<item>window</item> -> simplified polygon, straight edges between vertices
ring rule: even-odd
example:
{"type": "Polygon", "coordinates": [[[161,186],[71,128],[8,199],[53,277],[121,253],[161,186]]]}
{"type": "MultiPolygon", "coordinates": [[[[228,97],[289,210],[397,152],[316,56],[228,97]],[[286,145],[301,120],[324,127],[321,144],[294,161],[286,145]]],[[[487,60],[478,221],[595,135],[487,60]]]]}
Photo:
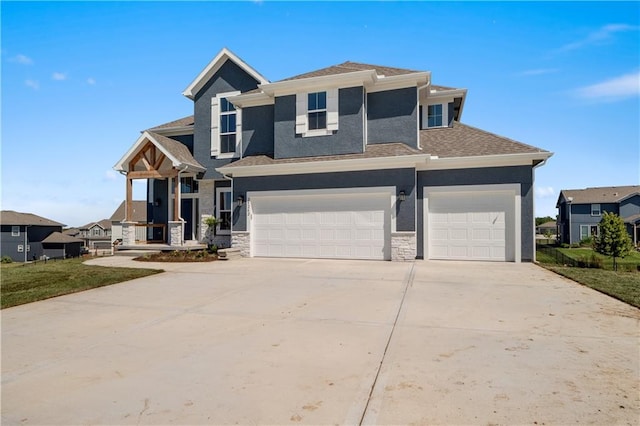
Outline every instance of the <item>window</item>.
{"type": "Polygon", "coordinates": [[[308,93],[308,126],[309,130],[322,129],[326,129],[326,120],[327,116],[326,103],[326,92],[308,93]]]}
{"type": "MultiPolygon", "coordinates": [[[[198,181],[192,177],[182,177],[180,180],[180,190],[181,194],[198,194],[198,181]]],[[[175,194],[175,186],[171,184],[171,194],[175,194]]]]}
{"type": "Polygon", "coordinates": [[[594,237],[598,235],[598,225],[580,225],[580,240],[583,240],[587,238],[594,237]]]}
{"type": "Polygon", "coordinates": [[[600,204],[591,204],[591,216],[601,216],[601,211],[600,204]]]}
{"type": "Polygon", "coordinates": [[[18,245],[17,247],[17,251],[21,253],[24,252],[24,246],[22,245],[18,245]]]}
{"type": "Polygon", "coordinates": [[[338,130],[339,116],[338,108],[339,96],[339,89],[328,89],[330,90],[305,93],[300,93],[296,95],[296,112],[295,133],[306,137],[327,135],[331,135],[338,130]]]}
{"type": "Polygon", "coordinates": [[[19,237],[20,235],[20,226],[12,226],[11,231],[11,236],[14,237],[19,237]]]}
{"type": "Polygon", "coordinates": [[[220,93],[211,99],[211,156],[215,156],[221,158],[231,158],[237,156],[238,147],[241,141],[241,110],[236,108],[228,98],[241,92],[237,92],[220,93]]]}
{"type": "Polygon", "coordinates": [[[220,223],[219,222],[217,233],[221,235],[229,235],[231,230],[232,199],[231,188],[220,188],[216,190],[216,216],[220,223]]]}
{"type": "Polygon", "coordinates": [[[236,140],[236,111],[234,106],[225,98],[221,98],[220,103],[220,153],[226,153],[235,152],[236,140]]]}
{"type": "Polygon", "coordinates": [[[428,128],[437,127],[443,127],[443,104],[436,104],[434,105],[428,105],[427,126],[428,128]]]}
{"type": "Polygon", "coordinates": [[[92,234],[94,236],[99,236],[101,235],[101,231],[100,228],[96,227],[94,229],[93,227],[92,234]]]}

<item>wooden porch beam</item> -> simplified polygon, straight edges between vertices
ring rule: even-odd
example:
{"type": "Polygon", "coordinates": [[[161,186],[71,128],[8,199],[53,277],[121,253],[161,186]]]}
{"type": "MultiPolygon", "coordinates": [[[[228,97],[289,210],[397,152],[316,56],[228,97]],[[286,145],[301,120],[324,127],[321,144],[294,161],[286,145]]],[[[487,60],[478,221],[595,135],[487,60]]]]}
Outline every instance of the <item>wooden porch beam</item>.
{"type": "Polygon", "coordinates": [[[132,201],[133,195],[132,196],[133,191],[132,184],[133,178],[129,177],[130,172],[126,177],[126,191],[125,212],[125,216],[124,221],[127,222],[131,221],[133,214],[133,205],[132,201]]]}

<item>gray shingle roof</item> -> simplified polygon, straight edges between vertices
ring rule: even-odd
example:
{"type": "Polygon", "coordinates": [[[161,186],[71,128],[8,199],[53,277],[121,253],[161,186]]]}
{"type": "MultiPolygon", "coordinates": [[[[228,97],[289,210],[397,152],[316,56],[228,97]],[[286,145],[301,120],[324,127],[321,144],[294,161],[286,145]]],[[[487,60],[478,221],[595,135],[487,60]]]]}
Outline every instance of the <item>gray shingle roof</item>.
{"type": "Polygon", "coordinates": [[[455,121],[452,127],[426,129],[420,131],[420,141],[422,149],[425,153],[443,158],[452,157],[462,157],[526,153],[549,152],[544,150],[464,124],[455,121]]]}
{"type": "Polygon", "coordinates": [[[335,65],[317,70],[298,75],[281,80],[279,81],[285,81],[315,77],[341,74],[360,71],[375,70],[378,75],[391,76],[407,74],[418,72],[413,70],[360,63],[347,61],[341,64],[335,65]]]}
{"type": "Polygon", "coordinates": [[[169,122],[159,125],[149,129],[150,131],[176,127],[194,126],[194,115],[189,116],[185,117],[169,122]]]}
{"type": "Polygon", "coordinates": [[[616,203],[633,194],[640,194],[640,185],[634,185],[630,186],[598,187],[594,187],[583,189],[562,190],[560,196],[566,198],[571,197],[573,198],[572,203],[577,204],[586,203],[584,204],[599,203],[616,203]]]}
{"type": "Polygon", "coordinates": [[[10,210],[4,210],[0,212],[0,224],[5,225],[20,225],[43,226],[64,226],[63,224],[31,213],[23,213],[10,210]]]}
{"type": "Polygon", "coordinates": [[[58,232],[53,232],[42,241],[42,243],[60,243],[64,244],[73,243],[82,243],[83,240],[58,232]]]}
{"type": "MultiPolygon", "coordinates": [[[[147,223],[147,202],[144,200],[132,200],[133,206],[133,216],[132,221],[140,223],[147,223]]],[[[125,214],[125,201],[123,201],[113,213],[109,220],[112,222],[120,222],[124,220],[125,214]]]]}
{"type": "Polygon", "coordinates": [[[205,170],[205,167],[200,164],[192,155],[189,150],[185,145],[178,141],[154,132],[148,131],[149,134],[164,148],[176,158],[181,164],[191,166],[205,170]]]}
{"type": "Polygon", "coordinates": [[[424,154],[418,150],[410,147],[403,143],[387,143],[383,144],[375,144],[367,145],[365,153],[348,154],[293,158],[279,159],[274,159],[267,155],[258,155],[245,157],[237,161],[224,166],[222,168],[230,168],[244,166],[251,166],[277,164],[298,163],[324,161],[370,158],[391,157],[424,154]]]}
{"type": "Polygon", "coordinates": [[[78,228],[78,229],[82,230],[86,230],[98,225],[102,228],[106,230],[111,229],[112,225],[110,220],[107,219],[103,219],[97,222],[92,222],[78,228]]]}

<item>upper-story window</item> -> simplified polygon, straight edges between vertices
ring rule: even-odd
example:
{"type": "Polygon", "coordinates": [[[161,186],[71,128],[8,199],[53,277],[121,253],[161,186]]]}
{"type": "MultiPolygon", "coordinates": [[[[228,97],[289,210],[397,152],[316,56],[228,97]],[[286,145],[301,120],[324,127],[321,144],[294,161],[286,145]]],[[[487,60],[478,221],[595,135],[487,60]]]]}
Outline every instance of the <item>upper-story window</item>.
{"type": "Polygon", "coordinates": [[[339,98],[339,89],[327,89],[329,90],[304,93],[300,93],[296,95],[296,112],[295,133],[304,137],[329,135],[338,130],[339,116],[338,109],[339,98]]]}
{"type": "Polygon", "coordinates": [[[241,110],[236,108],[229,100],[228,98],[241,92],[237,92],[220,93],[211,99],[211,155],[220,158],[229,158],[239,156],[239,148],[241,140],[241,110]]]}
{"type": "Polygon", "coordinates": [[[308,93],[308,116],[309,130],[322,129],[326,129],[327,119],[326,96],[326,92],[308,93]]]}
{"type": "Polygon", "coordinates": [[[427,120],[427,127],[431,128],[434,127],[443,127],[443,104],[435,104],[433,105],[428,105],[427,120]]]}
{"type": "Polygon", "coordinates": [[[101,234],[101,229],[97,227],[93,228],[92,232],[93,236],[100,236],[101,234]]]}
{"type": "Polygon", "coordinates": [[[19,237],[20,235],[20,226],[12,226],[11,231],[11,235],[14,237],[19,237]]]}
{"type": "Polygon", "coordinates": [[[601,216],[601,208],[600,204],[591,204],[591,216],[601,216]]]}

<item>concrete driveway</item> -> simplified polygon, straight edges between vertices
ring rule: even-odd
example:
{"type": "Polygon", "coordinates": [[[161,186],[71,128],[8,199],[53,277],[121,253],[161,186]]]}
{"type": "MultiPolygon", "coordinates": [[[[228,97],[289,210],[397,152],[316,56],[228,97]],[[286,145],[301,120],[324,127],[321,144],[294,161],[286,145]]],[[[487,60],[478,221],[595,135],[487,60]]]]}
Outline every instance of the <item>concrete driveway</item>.
{"type": "MultiPolygon", "coordinates": [[[[639,394],[639,310],[557,276],[532,264],[471,263],[418,261],[414,263],[302,260],[245,259],[204,264],[163,265],[167,273],[2,311],[2,424],[539,424],[637,424],[640,419],[639,394]]],[[[93,261],[102,264],[128,264],[130,259],[115,257],[93,261]]]]}

